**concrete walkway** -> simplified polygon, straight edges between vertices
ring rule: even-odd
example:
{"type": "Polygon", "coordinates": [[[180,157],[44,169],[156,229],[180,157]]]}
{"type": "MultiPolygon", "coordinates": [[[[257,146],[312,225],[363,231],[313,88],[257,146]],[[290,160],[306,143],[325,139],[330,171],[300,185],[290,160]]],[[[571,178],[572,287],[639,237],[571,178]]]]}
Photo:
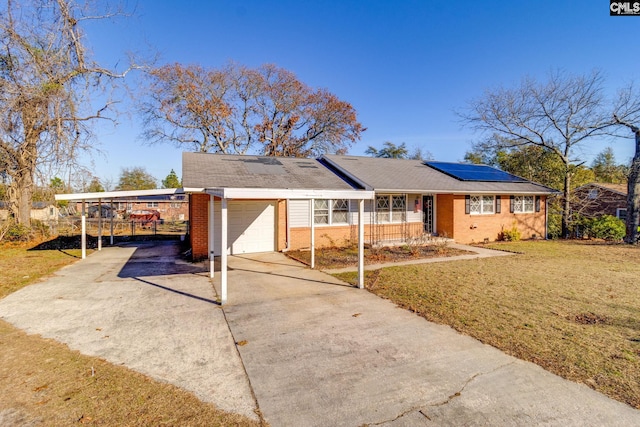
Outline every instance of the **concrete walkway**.
{"type": "Polygon", "coordinates": [[[202,400],[215,403],[218,407],[255,418],[256,401],[266,421],[273,426],[353,426],[372,425],[397,426],[484,425],[640,425],[640,411],[601,395],[587,387],[561,379],[532,364],[518,360],[444,326],[433,324],[363,290],[353,288],[322,272],[310,270],[278,253],[230,257],[229,302],[223,309],[215,303],[216,296],[206,273],[196,266],[179,261],[175,244],[145,244],[108,248],[62,270],[49,279],[23,289],[0,300],[0,317],[25,330],[61,341],[86,354],[98,356],[194,392],[202,400]]]}
{"type": "Polygon", "coordinates": [[[272,426],[370,426],[548,425],[567,426],[640,425],[640,411],[606,397],[585,386],[568,381],[549,373],[536,365],[516,359],[442,325],[436,325],[366,291],[352,288],[321,272],[309,270],[279,254],[261,254],[230,258],[229,303],[224,308],[234,339],[242,344],[238,348],[263,415],[272,426]]]}
{"type": "MultiPolygon", "coordinates": [[[[471,252],[468,254],[444,257],[423,258],[413,260],[366,265],[364,270],[376,270],[388,267],[431,263],[438,262],[445,262],[483,258],[501,256],[505,256],[514,255],[514,253],[510,252],[496,250],[475,246],[450,243],[446,246],[452,248],[471,252]]],[[[358,267],[343,267],[345,268],[328,269],[323,271],[330,274],[335,274],[347,272],[356,272],[358,267]]]]}

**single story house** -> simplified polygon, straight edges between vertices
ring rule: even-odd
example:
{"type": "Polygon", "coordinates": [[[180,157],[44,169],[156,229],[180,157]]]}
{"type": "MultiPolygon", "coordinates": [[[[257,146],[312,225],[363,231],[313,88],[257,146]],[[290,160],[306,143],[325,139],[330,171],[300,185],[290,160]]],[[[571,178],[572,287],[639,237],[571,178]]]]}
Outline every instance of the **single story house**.
{"type": "MultiPolygon", "coordinates": [[[[117,213],[116,217],[121,218],[125,218],[132,213],[144,211],[156,211],[160,213],[161,219],[171,221],[184,221],[189,219],[188,197],[184,194],[180,195],[172,194],[170,195],[159,195],[137,196],[117,199],[113,204],[113,208],[117,213]]],[[[102,218],[110,218],[111,204],[102,202],[102,218]]],[[[98,204],[96,203],[88,207],[89,218],[97,218],[98,204]]],[[[81,203],[77,203],[75,208],[77,213],[81,211],[81,203]]]]}
{"type": "MultiPolygon", "coordinates": [[[[214,277],[214,257],[220,257],[221,304],[227,302],[227,255],[309,248],[313,269],[315,248],[335,244],[358,245],[358,287],[364,288],[364,243],[381,244],[390,241],[405,241],[415,236],[434,235],[447,237],[463,243],[498,240],[504,230],[517,228],[524,238],[544,238],[546,234],[547,197],[556,191],[487,166],[348,156],[326,155],[318,159],[183,153],[183,188],[56,195],[56,200],[81,200],[81,238],[82,258],[86,258],[86,202],[111,203],[138,196],[189,196],[189,236],[193,258],[208,259],[210,276],[214,277]]],[[[103,234],[100,220],[97,234],[103,234]]]]}
{"type": "Polygon", "coordinates": [[[222,232],[219,200],[229,199],[229,222],[226,252],[230,254],[270,251],[279,251],[355,243],[357,239],[357,225],[360,220],[364,226],[364,240],[371,245],[405,241],[410,238],[425,235],[448,237],[462,244],[499,240],[505,230],[518,229],[524,239],[545,238],[547,223],[547,198],[554,190],[488,166],[398,159],[334,155],[325,155],[317,159],[283,158],[192,153],[183,153],[183,190],[190,195],[190,239],[194,258],[203,259],[211,256],[211,245],[215,257],[221,254],[220,239],[211,239],[208,218],[214,217],[212,232],[215,236],[222,232]],[[363,200],[363,216],[358,215],[360,200],[363,200]],[[240,197],[234,197],[233,191],[240,191],[240,197]],[[211,199],[214,204],[213,211],[209,212],[211,199]]]}
{"type": "MultiPolygon", "coordinates": [[[[46,222],[57,221],[60,214],[58,207],[54,204],[49,202],[33,202],[30,215],[31,219],[33,219],[46,222]]],[[[9,204],[6,202],[0,202],[0,220],[7,220],[9,216],[9,204]]]]}
{"type": "Polygon", "coordinates": [[[624,221],[626,221],[628,188],[626,184],[590,183],[579,187],[574,190],[574,200],[571,206],[573,214],[577,214],[591,218],[598,217],[604,215],[612,215],[624,221]]]}

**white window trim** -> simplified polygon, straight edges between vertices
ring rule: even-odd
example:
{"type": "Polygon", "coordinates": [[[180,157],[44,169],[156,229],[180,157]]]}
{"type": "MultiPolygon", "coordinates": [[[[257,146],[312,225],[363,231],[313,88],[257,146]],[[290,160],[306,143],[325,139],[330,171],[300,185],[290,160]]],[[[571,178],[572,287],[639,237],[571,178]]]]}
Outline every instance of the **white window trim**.
{"type": "Polygon", "coordinates": [[[406,222],[407,210],[407,194],[378,194],[374,200],[375,214],[375,219],[376,223],[381,224],[400,224],[406,222]],[[402,211],[394,211],[397,212],[401,212],[401,218],[398,220],[394,220],[393,217],[394,210],[393,209],[393,197],[397,197],[399,196],[404,198],[404,207],[402,211]],[[382,212],[378,210],[377,201],[378,197],[384,197],[388,199],[388,211],[382,212]],[[378,213],[386,213],[389,219],[386,221],[380,221],[378,217],[378,213]]]}
{"type": "Polygon", "coordinates": [[[536,212],[536,200],[535,196],[529,195],[514,195],[514,201],[513,214],[531,214],[536,212]],[[531,198],[532,202],[531,206],[532,206],[531,210],[524,210],[525,204],[524,200],[526,199],[524,198],[531,198]],[[516,198],[522,198],[522,210],[516,210],[515,199],[516,198]]]}
{"type": "MultiPolygon", "coordinates": [[[[314,205],[314,215],[312,219],[314,222],[314,227],[340,226],[345,226],[350,225],[351,215],[350,217],[351,199],[317,199],[320,200],[326,200],[328,203],[328,223],[315,223],[315,214],[317,213],[317,209],[314,205]],[[334,200],[347,200],[347,222],[334,222],[333,218],[334,206],[334,200]]],[[[315,199],[314,201],[311,203],[315,203],[315,199]]]]}
{"type": "Polygon", "coordinates": [[[470,205],[469,210],[470,215],[496,215],[496,199],[495,195],[485,194],[487,195],[471,195],[469,201],[470,205]],[[484,212],[484,197],[492,197],[492,212],[484,212]],[[480,212],[474,212],[472,209],[471,204],[474,197],[478,197],[480,200],[480,212]]]}

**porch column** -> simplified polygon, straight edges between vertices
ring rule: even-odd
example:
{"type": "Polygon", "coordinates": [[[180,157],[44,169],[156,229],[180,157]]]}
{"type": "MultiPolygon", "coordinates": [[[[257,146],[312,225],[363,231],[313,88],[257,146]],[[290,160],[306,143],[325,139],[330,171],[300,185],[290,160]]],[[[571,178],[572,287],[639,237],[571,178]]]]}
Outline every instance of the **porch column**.
{"type": "Polygon", "coordinates": [[[313,199],[310,199],[310,228],[311,232],[310,239],[310,265],[311,269],[315,269],[315,235],[314,212],[315,204],[313,199]]]}
{"type": "Polygon", "coordinates": [[[221,252],[220,256],[221,260],[221,305],[227,303],[227,229],[228,225],[227,220],[227,199],[223,196],[221,207],[221,252]]]}
{"type": "Polygon", "coordinates": [[[214,236],[214,196],[210,194],[209,197],[209,204],[208,227],[208,238],[209,260],[209,272],[210,278],[214,278],[214,272],[215,268],[214,261],[214,241],[215,243],[214,236]]]}
{"type": "Polygon", "coordinates": [[[81,258],[84,259],[86,258],[86,203],[84,199],[82,200],[81,209],[81,258]]]}
{"type": "Polygon", "coordinates": [[[113,246],[114,242],[114,214],[113,203],[113,199],[110,199],[110,245],[113,246]]]}
{"type": "Polygon", "coordinates": [[[363,219],[364,213],[364,199],[360,199],[358,202],[358,286],[360,289],[364,289],[364,223],[363,219]]]}
{"type": "Polygon", "coordinates": [[[100,197],[98,200],[98,247],[98,251],[101,251],[102,247],[102,203],[100,197]]]}

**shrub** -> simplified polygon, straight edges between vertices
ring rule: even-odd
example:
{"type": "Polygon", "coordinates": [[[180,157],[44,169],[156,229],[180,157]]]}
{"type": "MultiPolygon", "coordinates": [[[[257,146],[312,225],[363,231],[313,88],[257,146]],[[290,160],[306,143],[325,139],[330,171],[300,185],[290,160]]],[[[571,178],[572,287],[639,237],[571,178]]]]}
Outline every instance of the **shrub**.
{"type": "Polygon", "coordinates": [[[562,219],[562,215],[557,212],[550,211],[548,215],[547,233],[547,238],[554,239],[562,238],[561,234],[562,226],[561,228],[562,219]]]}
{"type": "Polygon", "coordinates": [[[21,224],[16,223],[14,219],[9,219],[0,225],[0,241],[4,240],[12,242],[24,242],[36,239],[41,239],[49,237],[51,235],[49,226],[41,221],[32,219],[31,227],[21,224]]]}
{"type": "Polygon", "coordinates": [[[503,230],[502,233],[502,240],[507,241],[516,242],[514,241],[519,241],[521,238],[521,234],[515,222],[514,223],[511,229],[503,230]]]}
{"type": "Polygon", "coordinates": [[[31,229],[25,225],[16,223],[14,221],[10,221],[7,225],[4,231],[4,238],[5,240],[14,242],[19,241],[29,241],[31,238],[31,229]]]}
{"type": "Polygon", "coordinates": [[[585,231],[590,237],[607,240],[619,240],[623,239],[626,233],[626,227],[623,221],[611,215],[604,215],[602,216],[584,221],[585,231]]]}

